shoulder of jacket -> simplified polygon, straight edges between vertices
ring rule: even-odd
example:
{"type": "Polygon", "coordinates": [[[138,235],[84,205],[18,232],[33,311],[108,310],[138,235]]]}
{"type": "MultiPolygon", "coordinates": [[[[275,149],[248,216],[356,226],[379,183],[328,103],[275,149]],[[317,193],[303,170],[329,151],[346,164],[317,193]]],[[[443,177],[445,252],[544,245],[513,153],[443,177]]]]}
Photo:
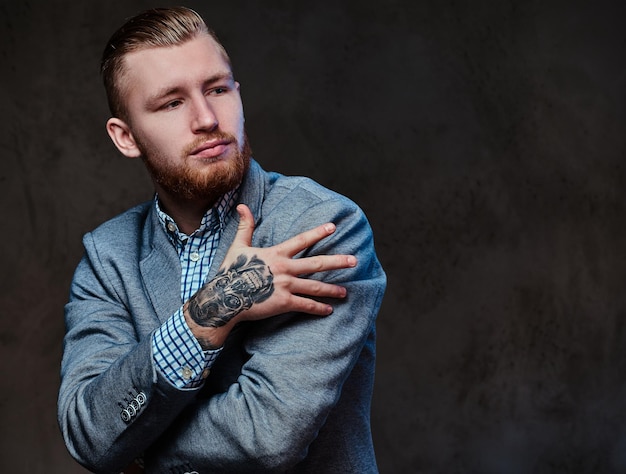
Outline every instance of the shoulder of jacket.
{"type": "Polygon", "coordinates": [[[350,199],[322,185],[310,178],[301,176],[287,176],[276,173],[269,173],[269,181],[270,185],[266,197],[266,204],[271,203],[288,202],[292,206],[300,204],[309,207],[325,202],[335,201],[345,206],[351,207],[355,205],[350,199]]]}
{"type": "Polygon", "coordinates": [[[90,240],[99,247],[103,245],[107,246],[118,247],[120,243],[126,246],[134,246],[132,242],[140,243],[144,232],[146,220],[150,214],[154,201],[150,200],[134,207],[104,222],[90,232],[85,235],[84,241],[90,240]]]}
{"type": "Polygon", "coordinates": [[[109,233],[116,230],[121,231],[125,229],[130,230],[139,226],[143,226],[151,208],[154,203],[152,200],[143,203],[131,208],[104,222],[94,229],[91,233],[94,234],[109,233]]]}

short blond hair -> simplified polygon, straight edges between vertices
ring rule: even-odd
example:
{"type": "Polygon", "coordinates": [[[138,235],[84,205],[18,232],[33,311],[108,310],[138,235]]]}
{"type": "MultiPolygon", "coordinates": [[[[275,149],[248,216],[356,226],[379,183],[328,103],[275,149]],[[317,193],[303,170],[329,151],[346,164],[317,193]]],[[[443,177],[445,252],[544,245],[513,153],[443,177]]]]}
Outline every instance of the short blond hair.
{"type": "Polygon", "coordinates": [[[123,95],[122,80],[124,73],[124,56],[131,52],[146,48],[167,47],[179,45],[201,34],[205,34],[213,38],[221,50],[229,65],[230,61],[226,52],[216,35],[206,24],[203,19],[197,12],[185,7],[174,7],[170,8],[158,8],[147,10],[131,18],[112,35],[104,50],[101,61],[101,72],[111,114],[124,120],[128,118],[123,95]]]}

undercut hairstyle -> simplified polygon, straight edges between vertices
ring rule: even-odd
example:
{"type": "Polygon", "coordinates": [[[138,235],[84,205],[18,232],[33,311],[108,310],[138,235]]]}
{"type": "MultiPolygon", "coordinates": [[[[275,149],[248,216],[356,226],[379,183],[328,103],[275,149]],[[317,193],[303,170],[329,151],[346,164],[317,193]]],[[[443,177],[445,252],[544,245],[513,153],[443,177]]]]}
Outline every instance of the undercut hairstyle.
{"type": "Polygon", "coordinates": [[[214,39],[228,64],[231,64],[227,53],[214,32],[206,24],[201,16],[191,9],[184,7],[173,7],[171,8],[158,8],[147,10],[131,18],[112,35],[103,52],[101,62],[101,72],[111,114],[124,120],[128,120],[127,112],[124,99],[124,81],[125,69],[124,58],[128,53],[148,48],[169,47],[180,45],[202,34],[208,35],[214,39]]]}

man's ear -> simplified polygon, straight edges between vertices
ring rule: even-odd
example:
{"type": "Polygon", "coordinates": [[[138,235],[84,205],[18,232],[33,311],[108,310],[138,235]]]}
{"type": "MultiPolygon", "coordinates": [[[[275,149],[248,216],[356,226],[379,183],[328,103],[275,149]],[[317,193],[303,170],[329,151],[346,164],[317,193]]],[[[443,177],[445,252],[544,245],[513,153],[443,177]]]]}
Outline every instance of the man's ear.
{"type": "Polygon", "coordinates": [[[141,156],[141,152],[127,123],[120,119],[114,117],[107,120],[106,127],[107,131],[111,139],[120,152],[127,157],[132,158],[136,158],[141,156]]]}
{"type": "MultiPolygon", "coordinates": [[[[239,82],[235,81],[235,86],[236,90],[239,95],[241,94],[241,86],[239,82]]],[[[245,125],[245,113],[243,113],[243,122],[245,125]]],[[[243,104],[241,105],[242,109],[242,113],[243,111],[243,104]]],[[[240,102],[241,100],[241,95],[240,97],[240,102]]]]}

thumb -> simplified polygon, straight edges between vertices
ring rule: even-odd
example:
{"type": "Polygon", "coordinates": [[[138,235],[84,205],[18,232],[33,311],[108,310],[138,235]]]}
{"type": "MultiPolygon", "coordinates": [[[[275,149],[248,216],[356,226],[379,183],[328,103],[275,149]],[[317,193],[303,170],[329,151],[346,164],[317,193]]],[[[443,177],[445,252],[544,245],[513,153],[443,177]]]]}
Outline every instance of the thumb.
{"type": "Polygon", "coordinates": [[[239,246],[243,246],[250,247],[252,242],[252,237],[254,229],[254,218],[249,208],[243,204],[239,204],[236,209],[239,215],[239,220],[237,232],[233,243],[235,243],[239,246]]]}

